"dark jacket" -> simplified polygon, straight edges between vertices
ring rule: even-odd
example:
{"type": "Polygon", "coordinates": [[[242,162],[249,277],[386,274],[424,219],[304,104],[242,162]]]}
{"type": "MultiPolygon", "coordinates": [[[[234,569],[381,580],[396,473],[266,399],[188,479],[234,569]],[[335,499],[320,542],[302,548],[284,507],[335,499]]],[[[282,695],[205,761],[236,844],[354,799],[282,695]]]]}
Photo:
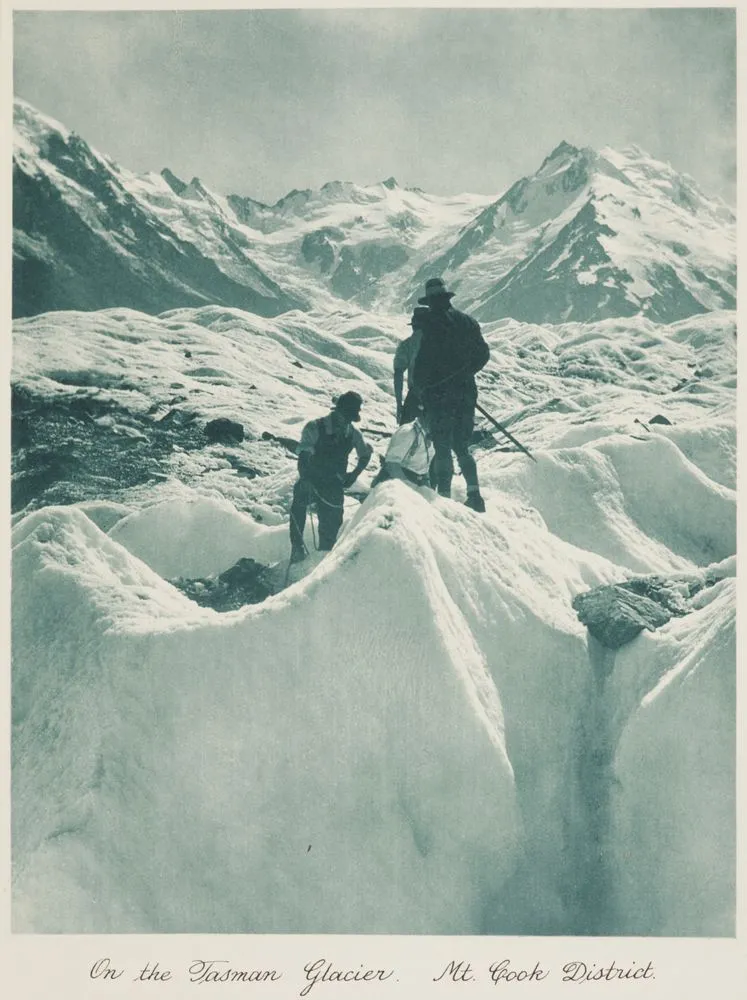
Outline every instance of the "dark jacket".
{"type": "Polygon", "coordinates": [[[483,337],[479,324],[471,316],[452,308],[440,312],[430,311],[423,321],[424,331],[413,371],[413,382],[423,397],[461,394],[475,387],[474,375],[486,365],[490,356],[489,348],[483,337]]]}
{"type": "Polygon", "coordinates": [[[329,482],[338,485],[343,481],[347,473],[348,456],[352,450],[356,451],[362,464],[370,457],[371,449],[366,443],[359,431],[348,422],[340,418],[333,412],[324,417],[311,421],[304,427],[298,450],[299,456],[299,472],[318,484],[329,482]]]}

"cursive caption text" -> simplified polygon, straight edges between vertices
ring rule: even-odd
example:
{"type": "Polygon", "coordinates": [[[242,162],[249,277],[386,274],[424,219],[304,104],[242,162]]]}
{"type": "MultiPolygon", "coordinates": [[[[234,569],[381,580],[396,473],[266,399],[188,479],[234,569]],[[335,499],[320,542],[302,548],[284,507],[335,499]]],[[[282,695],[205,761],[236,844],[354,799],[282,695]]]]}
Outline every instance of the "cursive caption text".
{"type": "MultiPolygon", "coordinates": [[[[115,983],[120,980],[146,984],[170,984],[177,982],[200,986],[239,983],[268,985],[286,979],[296,980],[298,997],[320,997],[325,993],[339,993],[339,986],[399,982],[396,970],[390,967],[374,968],[363,964],[353,967],[337,964],[323,957],[315,959],[292,971],[267,968],[250,968],[232,964],[228,959],[204,958],[194,959],[181,969],[166,968],[157,961],[149,960],[137,969],[129,969],[105,957],[96,960],[89,968],[88,978],[103,983],[115,983]]],[[[461,959],[452,959],[436,970],[430,982],[461,987],[480,982],[499,987],[539,983],[551,978],[563,984],[596,984],[625,981],[633,983],[655,979],[654,963],[590,963],[576,959],[557,967],[543,966],[539,961],[520,966],[507,957],[496,961],[481,965],[461,959]]]]}

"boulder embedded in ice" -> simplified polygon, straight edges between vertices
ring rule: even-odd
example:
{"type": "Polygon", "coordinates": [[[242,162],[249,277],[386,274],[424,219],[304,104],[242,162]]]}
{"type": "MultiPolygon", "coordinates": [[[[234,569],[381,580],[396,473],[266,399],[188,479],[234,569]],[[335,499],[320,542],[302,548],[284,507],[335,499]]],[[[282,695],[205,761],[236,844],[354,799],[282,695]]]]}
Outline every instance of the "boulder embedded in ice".
{"type": "Polygon", "coordinates": [[[609,649],[616,649],[631,641],[644,629],[653,630],[667,623],[671,617],[670,611],[644,594],[636,593],[621,585],[608,585],[577,595],[572,602],[580,620],[603,646],[609,649]]]}
{"type": "Polygon", "coordinates": [[[178,578],[171,581],[178,589],[196,603],[204,607],[209,607],[221,612],[236,610],[248,604],[259,603],[263,601],[278,589],[275,580],[268,567],[250,558],[243,557],[233,566],[216,577],[189,579],[178,578]]]}

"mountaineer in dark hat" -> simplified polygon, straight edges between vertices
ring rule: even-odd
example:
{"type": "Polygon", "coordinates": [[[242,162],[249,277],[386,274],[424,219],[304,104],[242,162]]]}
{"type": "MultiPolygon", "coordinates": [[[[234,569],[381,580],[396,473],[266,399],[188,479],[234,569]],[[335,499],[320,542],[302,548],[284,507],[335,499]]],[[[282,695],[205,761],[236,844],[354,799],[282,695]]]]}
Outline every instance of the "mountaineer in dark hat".
{"type": "Polygon", "coordinates": [[[426,307],[420,306],[415,308],[410,321],[412,332],[410,336],[400,342],[396,350],[393,363],[394,381],[394,389],[396,404],[396,418],[398,424],[409,423],[417,417],[420,407],[417,390],[413,386],[413,371],[422,336],[424,318],[429,311],[426,307]],[[408,392],[403,404],[403,392],[405,371],[407,375],[407,384],[408,392]]]}
{"type": "Polygon", "coordinates": [[[293,499],[290,514],[291,562],[302,561],[307,554],[303,539],[307,508],[310,503],[316,502],[319,526],[319,550],[329,550],[334,546],[343,518],[344,490],[351,486],[370,461],[372,450],[352,423],[358,421],[363,400],[357,392],[348,391],[338,397],[330,414],[311,421],[304,426],[298,451],[298,479],[294,486],[293,499]],[[358,461],[352,472],[347,472],[348,456],[353,449],[357,452],[358,461]]]}
{"type": "Polygon", "coordinates": [[[441,278],[431,278],[426,283],[424,296],[418,302],[429,307],[423,318],[423,333],[412,374],[413,383],[422,400],[435,450],[434,469],[438,492],[444,496],[450,496],[453,471],[452,450],[456,454],[467,488],[466,505],[481,513],[486,509],[480,493],[476,462],[468,450],[473,430],[477,391],[475,374],[487,364],[490,354],[479,325],[474,319],[450,306],[453,292],[447,290],[441,278]]]}

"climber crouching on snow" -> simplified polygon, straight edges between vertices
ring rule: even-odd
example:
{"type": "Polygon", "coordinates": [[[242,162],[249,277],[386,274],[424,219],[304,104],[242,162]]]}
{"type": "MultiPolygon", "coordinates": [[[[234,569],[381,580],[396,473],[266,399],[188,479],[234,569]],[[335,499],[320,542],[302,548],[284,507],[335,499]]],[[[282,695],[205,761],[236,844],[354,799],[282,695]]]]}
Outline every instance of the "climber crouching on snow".
{"type": "Polygon", "coordinates": [[[473,431],[477,391],[475,374],[487,364],[490,354],[479,325],[473,318],[453,308],[450,301],[454,293],[447,291],[441,278],[432,278],[426,282],[425,297],[418,300],[429,308],[423,319],[423,332],[413,370],[413,380],[423,404],[435,450],[434,470],[439,494],[450,497],[453,472],[452,449],[456,455],[467,486],[466,505],[479,512],[485,511],[484,501],[480,493],[476,462],[468,450],[473,431]]]}
{"type": "Polygon", "coordinates": [[[309,503],[316,503],[319,528],[319,550],[330,550],[335,542],[343,520],[344,490],[351,486],[370,461],[372,449],[352,424],[360,419],[362,398],[357,392],[345,392],[337,399],[331,412],[327,415],[307,423],[303,430],[298,451],[298,469],[299,477],[294,486],[290,518],[291,562],[300,562],[307,554],[303,539],[307,510],[309,503]],[[347,472],[348,456],[353,449],[358,456],[358,463],[351,472],[347,472]]]}

